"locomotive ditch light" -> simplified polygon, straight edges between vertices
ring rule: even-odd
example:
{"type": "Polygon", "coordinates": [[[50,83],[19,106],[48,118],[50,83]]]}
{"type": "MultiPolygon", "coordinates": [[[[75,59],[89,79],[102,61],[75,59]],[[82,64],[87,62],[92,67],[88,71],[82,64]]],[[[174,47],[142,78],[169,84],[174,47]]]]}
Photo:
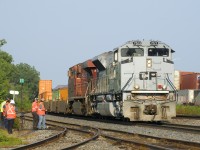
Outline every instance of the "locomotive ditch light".
{"type": "Polygon", "coordinates": [[[165,90],[167,89],[167,85],[163,85],[162,89],[165,90]]]}
{"type": "Polygon", "coordinates": [[[134,88],[135,89],[137,90],[141,88],[140,87],[139,85],[135,85],[134,88]]]}

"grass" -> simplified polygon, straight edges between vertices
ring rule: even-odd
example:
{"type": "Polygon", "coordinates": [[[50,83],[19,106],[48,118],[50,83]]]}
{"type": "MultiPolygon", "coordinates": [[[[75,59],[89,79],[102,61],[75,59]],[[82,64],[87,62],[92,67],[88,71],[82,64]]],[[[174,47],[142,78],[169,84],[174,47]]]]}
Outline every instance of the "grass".
{"type": "Polygon", "coordinates": [[[200,106],[196,106],[186,105],[178,105],[177,104],[176,109],[177,114],[190,115],[200,115],[200,106]]]}
{"type": "Polygon", "coordinates": [[[22,144],[22,140],[14,136],[13,134],[9,135],[6,130],[0,129],[0,148],[1,148],[5,147],[3,148],[11,147],[22,144]]]}
{"type": "MultiPolygon", "coordinates": [[[[8,135],[7,130],[0,129],[0,148],[14,147],[14,146],[22,144],[22,139],[16,137],[15,132],[14,130],[13,134],[9,134],[8,135]]],[[[14,129],[17,129],[18,130],[20,125],[19,122],[19,118],[16,118],[14,122],[14,129]]]]}

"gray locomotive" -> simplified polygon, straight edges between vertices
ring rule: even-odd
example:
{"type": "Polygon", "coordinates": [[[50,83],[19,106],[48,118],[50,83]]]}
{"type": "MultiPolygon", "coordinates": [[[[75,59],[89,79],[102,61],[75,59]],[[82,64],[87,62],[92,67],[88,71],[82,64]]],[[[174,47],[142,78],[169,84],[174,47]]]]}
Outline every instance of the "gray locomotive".
{"type": "Polygon", "coordinates": [[[82,63],[80,63],[70,68],[68,72],[69,77],[68,84],[68,94],[69,92],[67,107],[67,112],[79,115],[91,115],[110,116],[116,118],[126,118],[132,121],[159,121],[168,120],[176,116],[176,93],[173,85],[174,75],[174,63],[172,60],[172,55],[174,52],[169,46],[162,42],[158,41],[141,41],[138,40],[134,41],[129,41],[123,45],[116,48],[112,51],[106,52],[82,63]]]}

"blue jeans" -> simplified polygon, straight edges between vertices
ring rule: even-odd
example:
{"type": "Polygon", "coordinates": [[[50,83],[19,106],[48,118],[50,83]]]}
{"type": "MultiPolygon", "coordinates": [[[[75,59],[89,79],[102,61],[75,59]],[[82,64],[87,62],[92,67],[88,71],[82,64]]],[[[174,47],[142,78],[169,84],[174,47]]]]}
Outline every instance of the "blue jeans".
{"type": "Polygon", "coordinates": [[[3,123],[5,128],[8,129],[8,120],[4,115],[4,118],[3,123]]]}
{"type": "Polygon", "coordinates": [[[45,114],[44,116],[40,115],[39,116],[39,121],[37,127],[39,129],[45,129],[46,127],[46,123],[45,114]]]}
{"type": "Polygon", "coordinates": [[[9,134],[12,134],[13,133],[12,130],[14,123],[14,119],[7,119],[7,129],[9,134]]]}

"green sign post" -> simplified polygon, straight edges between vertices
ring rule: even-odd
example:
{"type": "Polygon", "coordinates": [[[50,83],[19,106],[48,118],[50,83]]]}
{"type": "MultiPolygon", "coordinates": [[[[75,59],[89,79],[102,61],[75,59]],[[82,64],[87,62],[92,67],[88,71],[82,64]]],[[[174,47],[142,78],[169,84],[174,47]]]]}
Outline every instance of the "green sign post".
{"type": "Polygon", "coordinates": [[[22,77],[20,80],[20,84],[23,84],[24,83],[24,79],[22,77]]]}
{"type": "Polygon", "coordinates": [[[23,93],[23,89],[24,79],[22,78],[20,78],[21,90],[21,102],[20,106],[21,104],[20,109],[21,112],[20,117],[20,128],[23,129],[24,121],[24,115],[22,111],[22,103],[23,93]]]}

